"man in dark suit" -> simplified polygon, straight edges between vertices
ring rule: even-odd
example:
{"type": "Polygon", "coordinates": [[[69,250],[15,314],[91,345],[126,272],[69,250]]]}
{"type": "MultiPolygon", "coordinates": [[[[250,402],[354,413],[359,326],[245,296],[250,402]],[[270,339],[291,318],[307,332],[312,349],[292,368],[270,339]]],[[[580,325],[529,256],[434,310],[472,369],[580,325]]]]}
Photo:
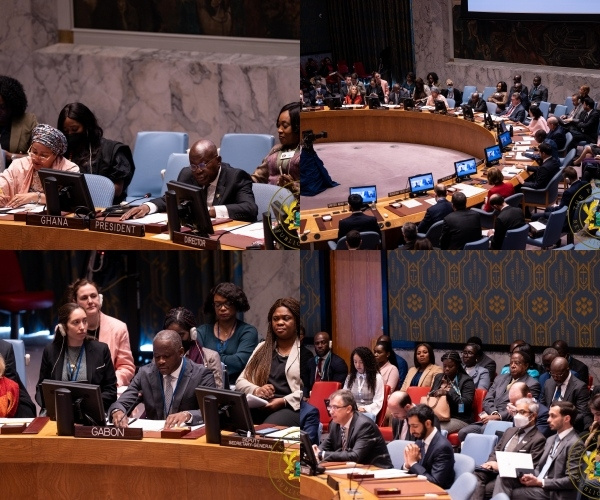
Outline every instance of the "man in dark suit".
{"type": "Polygon", "coordinates": [[[381,231],[379,226],[375,217],[367,215],[362,212],[363,204],[363,198],[358,194],[351,194],[348,198],[349,209],[353,212],[350,216],[339,221],[338,239],[346,235],[349,231],[353,229],[360,232],[371,231],[377,232],[381,237],[381,231]]]}
{"type": "MultiPolygon", "coordinates": [[[[217,153],[217,147],[210,140],[199,140],[192,145],[189,154],[190,166],[181,170],[177,180],[192,186],[205,188],[207,202],[210,216],[214,218],[229,218],[240,221],[255,222],[257,217],[258,210],[252,190],[252,181],[250,175],[244,171],[221,162],[221,158],[217,153]]],[[[166,196],[152,200],[129,210],[120,219],[139,218],[151,213],[166,211],[166,196]]]]}
{"type": "Polygon", "coordinates": [[[578,494],[573,481],[579,482],[579,461],[575,458],[583,455],[584,450],[582,442],[578,440],[578,436],[572,426],[572,422],[576,417],[577,410],[571,402],[559,401],[551,406],[549,416],[549,425],[557,433],[547,440],[543,454],[533,474],[524,474],[520,479],[506,478],[497,478],[493,494],[504,493],[512,500],[523,499],[575,500],[578,494]]]}
{"type": "MultiPolygon", "coordinates": [[[[415,441],[416,439],[410,431],[407,415],[410,410],[416,406],[407,392],[401,391],[395,391],[388,397],[388,410],[391,416],[391,422],[393,439],[415,441]]],[[[434,426],[440,431],[440,423],[438,417],[434,415],[434,426]]]]}
{"type": "Polygon", "coordinates": [[[558,356],[551,362],[550,371],[551,378],[546,381],[539,401],[547,406],[556,400],[573,402],[577,409],[577,416],[572,424],[577,432],[582,432],[590,426],[593,418],[589,410],[590,393],[587,385],[571,374],[568,362],[565,358],[558,356]]]}
{"type": "Polygon", "coordinates": [[[584,112],[581,116],[580,121],[576,124],[571,126],[570,130],[576,143],[580,141],[584,141],[588,143],[594,143],[597,141],[598,133],[598,128],[600,120],[600,113],[594,108],[595,104],[594,100],[590,96],[583,98],[583,106],[584,112]]]}
{"type": "Polygon", "coordinates": [[[354,462],[360,464],[372,465],[382,468],[392,468],[393,466],[386,444],[375,422],[358,411],[355,399],[350,390],[341,389],[332,393],[328,409],[332,416],[332,422],[328,436],[320,446],[313,446],[316,456],[320,461],[345,462],[354,462]]]}
{"type": "Polygon", "coordinates": [[[478,92],[471,93],[471,97],[468,101],[467,104],[472,107],[474,112],[487,112],[487,106],[486,101],[483,100],[478,92]]]}
{"type": "Polygon", "coordinates": [[[473,336],[466,340],[468,345],[472,343],[477,344],[480,348],[476,358],[477,364],[488,370],[490,377],[490,381],[493,382],[496,376],[497,368],[496,362],[491,358],[484,353],[483,348],[483,344],[481,339],[477,336],[473,336]]]}
{"type": "Polygon", "coordinates": [[[510,100],[511,104],[507,107],[505,111],[501,113],[501,116],[506,116],[510,120],[514,122],[521,123],[525,120],[527,113],[525,108],[522,103],[522,99],[520,93],[514,92],[511,96],[510,100]]]}
{"type": "Polygon", "coordinates": [[[404,99],[412,97],[407,89],[400,87],[400,84],[396,83],[393,86],[388,98],[388,104],[399,105],[404,103],[404,99]]]}
{"type": "Polygon", "coordinates": [[[495,220],[494,228],[489,230],[487,235],[491,237],[491,249],[500,250],[502,247],[504,239],[508,230],[520,228],[525,225],[525,220],[521,209],[517,207],[512,207],[505,203],[504,197],[498,194],[494,194],[490,199],[490,206],[499,212],[495,220]]]}
{"type": "Polygon", "coordinates": [[[509,90],[508,95],[509,93],[509,96],[518,91],[521,92],[525,92],[523,93],[528,94],[528,90],[527,86],[522,84],[522,77],[520,74],[516,74],[513,78],[513,84],[509,90]]]}
{"type": "Polygon", "coordinates": [[[463,95],[462,95],[461,91],[454,87],[453,81],[447,78],[446,83],[446,89],[441,90],[442,95],[447,99],[450,98],[455,100],[455,106],[458,107],[462,104],[463,95]]]}
{"type": "Polygon", "coordinates": [[[533,180],[524,181],[520,176],[516,176],[518,180],[523,186],[535,189],[541,189],[546,188],[551,180],[560,168],[560,164],[558,160],[552,156],[552,148],[548,143],[544,142],[539,145],[539,151],[542,163],[539,167],[529,166],[527,167],[527,171],[533,174],[533,180]]]}
{"type": "Polygon", "coordinates": [[[195,391],[196,387],[216,387],[211,370],[184,357],[184,351],[179,334],[171,330],[163,330],[157,333],[153,341],[153,362],[141,368],[132,380],[127,389],[108,410],[109,419],[118,427],[127,427],[128,421],[125,415],[136,402],[144,402],[147,419],[165,420],[165,428],[186,424],[197,425],[203,422],[195,391]],[[137,401],[140,393],[142,394],[141,401],[137,401]]]}
{"type": "Polygon", "coordinates": [[[314,345],[316,356],[308,358],[308,386],[304,386],[304,393],[307,398],[315,381],[337,381],[343,386],[348,373],[348,368],[346,362],[340,357],[332,352],[330,345],[330,337],[328,333],[323,331],[316,334],[314,338],[314,345]]]}
{"type": "Polygon", "coordinates": [[[36,416],[36,408],[26,388],[20,378],[16,369],[16,364],[14,352],[12,344],[4,340],[0,339],[0,355],[5,359],[5,371],[4,376],[9,379],[15,381],[19,386],[19,401],[16,414],[15,415],[16,418],[31,418],[36,416]]]}
{"type": "Polygon", "coordinates": [[[467,209],[466,204],[466,197],[464,193],[460,191],[456,191],[452,197],[452,204],[454,212],[450,213],[444,218],[444,222],[440,239],[440,248],[443,250],[462,250],[466,243],[476,241],[482,238],[480,217],[479,213],[467,209]]]}
{"type": "Polygon", "coordinates": [[[436,204],[429,207],[423,219],[419,224],[417,228],[419,233],[426,233],[431,226],[436,222],[443,220],[447,215],[453,212],[452,204],[447,199],[447,195],[446,186],[443,184],[438,184],[434,187],[434,191],[436,200],[436,204]]]}
{"type": "Polygon", "coordinates": [[[558,119],[554,116],[548,117],[547,123],[549,130],[546,136],[546,139],[553,140],[555,143],[558,149],[564,148],[566,144],[566,133],[564,129],[560,125],[558,119]]]}
{"type": "Polygon", "coordinates": [[[487,461],[481,464],[481,468],[489,470],[490,472],[478,470],[474,472],[478,480],[478,485],[472,496],[472,500],[482,500],[486,497],[491,498],[498,470],[496,451],[505,451],[531,454],[534,467],[537,466],[543,453],[546,439],[539,431],[536,426],[539,404],[531,398],[521,398],[516,403],[515,426],[510,428],[505,431],[494,449],[490,454],[487,461]]]}
{"type": "Polygon", "coordinates": [[[529,100],[532,105],[534,103],[538,105],[541,101],[548,102],[548,90],[545,86],[541,85],[541,77],[537,74],[533,79],[533,85],[529,93],[529,100]]]}
{"type": "Polygon", "coordinates": [[[568,351],[568,344],[563,340],[557,340],[553,342],[552,347],[556,349],[561,357],[568,359],[570,369],[575,372],[577,377],[583,382],[588,385],[589,381],[589,371],[587,365],[581,361],[571,356],[568,351]]]}
{"type": "Polygon", "coordinates": [[[308,434],[312,444],[319,445],[319,433],[320,417],[319,410],[314,406],[304,400],[301,400],[300,405],[300,428],[308,434]]]}
{"type": "Polygon", "coordinates": [[[420,404],[409,410],[407,414],[411,432],[416,440],[415,444],[408,444],[404,451],[404,468],[410,473],[424,476],[431,482],[445,489],[449,488],[454,480],[454,453],[451,443],[434,427],[434,411],[427,405],[420,404]]]}

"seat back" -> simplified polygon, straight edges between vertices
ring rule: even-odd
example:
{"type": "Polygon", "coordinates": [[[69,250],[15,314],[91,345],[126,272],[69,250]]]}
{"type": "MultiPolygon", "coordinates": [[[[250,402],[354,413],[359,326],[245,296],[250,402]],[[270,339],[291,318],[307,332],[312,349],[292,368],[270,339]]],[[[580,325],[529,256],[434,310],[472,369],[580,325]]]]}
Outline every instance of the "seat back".
{"type": "Polygon", "coordinates": [[[466,250],[484,250],[489,249],[489,237],[486,236],[476,241],[472,242],[466,243],[463,249],[466,250]]]}
{"type": "Polygon", "coordinates": [[[477,477],[471,472],[465,472],[459,476],[455,476],[455,480],[451,487],[447,491],[452,500],[470,500],[477,486],[478,482],[477,477]]]}
{"type": "MultiPolygon", "coordinates": [[[[566,154],[564,158],[561,159],[561,167],[565,167],[569,165],[572,161],[576,154],[576,148],[573,148],[566,154]]],[[[571,141],[572,139],[572,134],[571,136],[571,141]]]]}
{"type": "Polygon", "coordinates": [[[186,153],[172,153],[168,159],[166,168],[161,189],[161,195],[164,195],[167,189],[167,183],[171,181],[176,181],[182,169],[189,165],[189,155],[186,153]]]}
{"type": "Polygon", "coordinates": [[[161,171],[167,167],[168,159],[171,153],[185,153],[189,145],[189,138],[187,133],[166,131],[143,131],[138,132],[134,148],[133,157],[136,168],[134,175],[128,189],[128,201],[142,196],[149,191],[154,198],[160,196],[162,183],[161,171]]]}
{"type": "Polygon", "coordinates": [[[0,173],[1,173],[5,170],[6,164],[6,155],[4,150],[2,149],[0,149],[0,173]]]}
{"type": "Polygon", "coordinates": [[[551,212],[542,238],[542,247],[548,247],[554,245],[560,238],[566,217],[567,210],[568,206],[563,206],[561,209],[551,212]]]}
{"type": "Polygon", "coordinates": [[[13,348],[16,366],[16,370],[22,383],[26,386],[27,384],[26,371],[25,348],[23,340],[11,339],[4,339],[11,344],[13,348]]]}
{"type": "Polygon", "coordinates": [[[571,96],[569,96],[565,98],[565,100],[564,104],[566,108],[566,114],[570,113],[574,108],[574,107],[571,96]]]}
{"type": "Polygon", "coordinates": [[[496,114],[497,110],[497,104],[493,102],[486,102],[487,110],[489,114],[496,114]]]}
{"type": "Polygon", "coordinates": [[[387,410],[387,404],[388,398],[391,392],[391,387],[387,385],[384,385],[384,395],[382,407],[380,411],[376,417],[376,423],[379,427],[383,426],[387,410]]]}
{"type": "Polygon", "coordinates": [[[0,294],[10,294],[24,292],[25,288],[18,258],[16,252],[13,250],[4,250],[0,252],[0,294]]]}
{"type": "Polygon", "coordinates": [[[381,239],[379,234],[374,231],[365,231],[360,233],[361,237],[361,249],[368,250],[373,250],[378,249],[381,243],[381,239]]]}
{"type": "Polygon", "coordinates": [[[101,175],[91,174],[86,173],[84,175],[94,206],[104,208],[112,206],[115,192],[115,186],[109,178],[101,175]]]}
{"type": "Polygon", "coordinates": [[[387,448],[390,455],[393,466],[396,469],[402,469],[404,462],[404,448],[412,441],[406,440],[394,440],[386,444],[387,448]]]}
{"type": "Polygon", "coordinates": [[[454,109],[456,105],[456,103],[455,99],[449,98],[447,98],[447,102],[449,110],[450,109],[454,109]]]}
{"type": "Polygon", "coordinates": [[[473,408],[473,414],[476,422],[480,420],[479,415],[483,410],[483,401],[487,393],[486,389],[476,388],[472,406],[473,408]]]}
{"type": "MultiPolygon", "coordinates": [[[[483,91],[482,98],[485,101],[487,101],[488,96],[489,97],[496,92],[496,87],[494,86],[492,87],[485,87],[483,91]]],[[[489,111],[489,107],[488,105],[488,109],[489,111]]]]}
{"type": "Polygon", "coordinates": [[[462,445],[461,452],[463,454],[472,457],[476,466],[478,466],[487,461],[490,454],[496,445],[498,440],[497,435],[469,433],[466,437],[462,445]]]}
{"type": "Polygon", "coordinates": [[[439,248],[440,244],[440,239],[442,231],[443,225],[443,219],[433,224],[428,230],[425,236],[431,243],[434,248],[439,248]]]}
{"type": "Polygon", "coordinates": [[[565,145],[562,149],[558,150],[558,152],[559,156],[563,156],[567,150],[568,151],[571,147],[572,149],[573,136],[571,132],[567,132],[565,135],[566,141],[565,140],[565,145]]]}
{"type": "Polygon", "coordinates": [[[543,115],[546,119],[548,118],[548,114],[550,105],[550,103],[543,101],[542,100],[539,104],[539,108],[543,115]]]}
{"type": "Polygon", "coordinates": [[[528,232],[529,232],[529,224],[524,224],[521,228],[513,229],[506,231],[505,237],[503,241],[501,250],[525,250],[526,248],[528,232]]]}
{"type": "Polygon", "coordinates": [[[257,183],[252,183],[252,189],[256,203],[258,207],[257,221],[262,221],[262,214],[270,210],[270,205],[273,201],[277,201],[282,205],[290,205],[294,200],[293,194],[287,189],[276,185],[257,183]]]}
{"type": "Polygon", "coordinates": [[[320,417],[320,421],[323,425],[324,431],[327,431],[329,423],[331,419],[326,407],[325,400],[329,398],[332,393],[341,388],[341,383],[333,381],[321,381],[314,383],[310,394],[309,403],[314,406],[319,410],[320,417]]]}
{"type": "Polygon", "coordinates": [[[467,455],[460,453],[455,453],[454,456],[455,461],[454,465],[455,481],[463,474],[467,472],[471,473],[474,472],[475,466],[475,462],[473,458],[467,455]]]}
{"type": "Polygon", "coordinates": [[[513,426],[512,422],[508,421],[490,420],[485,426],[483,430],[483,435],[496,435],[497,431],[503,432],[507,429],[513,426]]]}
{"type": "Polygon", "coordinates": [[[274,145],[274,136],[266,134],[254,134],[230,133],[224,135],[221,141],[220,150],[220,155],[223,162],[252,174],[262,162],[274,145]]]}
{"type": "Polygon", "coordinates": [[[514,207],[518,207],[520,204],[523,198],[523,193],[516,193],[506,198],[505,201],[509,206],[514,207]]]}
{"type": "Polygon", "coordinates": [[[413,404],[419,404],[421,397],[426,396],[431,391],[431,387],[409,386],[406,391],[410,397],[413,404]]]}
{"type": "Polygon", "coordinates": [[[553,114],[558,117],[562,116],[567,114],[567,108],[565,105],[559,104],[555,106],[554,112],[553,114]]]}
{"type": "Polygon", "coordinates": [[[469,209],[476,212],[480,214],[480,224],[483,229],[492,229],[494,226],[496,217],[498,212],[494,210],[495,211],[489,212],[485,211],[485,210],[474,207],[474,208],[469,209]]]}
{"type": "Polygon", "coordinates": [[[545,188],[537,189],[526,187],[522,187],[522,193],[524,194],[523,203],[523,210],[527,206],[549,206],[556,201],[558,194],[558,186],[563,177],[562,169],[560,169],[549,182],[545,188]]]}
{"type": "Polygon", "coordinates": [[[463,90],[463,102],[466,103],[470,99],[472,94],[477,91],[477,90],[476,86],[465,86],[463,90]]]}

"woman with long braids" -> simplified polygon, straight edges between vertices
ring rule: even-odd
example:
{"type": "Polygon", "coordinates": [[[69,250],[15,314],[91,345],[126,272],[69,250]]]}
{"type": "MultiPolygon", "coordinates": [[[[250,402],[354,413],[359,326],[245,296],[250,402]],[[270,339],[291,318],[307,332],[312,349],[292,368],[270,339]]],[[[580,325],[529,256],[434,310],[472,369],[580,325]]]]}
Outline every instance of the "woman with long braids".
{"type": "Polygon", "coordinates": [[[300,368],[300,303],[296,298],[278,298],[268,312],[268,327],[265,341],[258,345],[236,383],[236,390],[268,400],[267,405],[251,411],[254,424],[266,423],[285,426],[299,426],[299,415],[301,395],[300,368]]]}
{"type": "Polygon", "coordinates": [[[223,388],[224,384],[222,364],[219,354],[215,351],[202,346],[198,339],[198,335],[196,327],[196,319],[192,312],[188,309],[183,307],[172,308],[167,314],[163,326],[163,330],[170,330],[174,331],[180,335],[185,353],[185,357],[198,364],[205,366],[213,372],[216,388],[223,388]]]}
{"type": "Polygon", "coordinates": [[[43,410],[45,406],[42,389],[42,382],[47,379],[64,381],[83,382],[100,385],[102,394],[103,406],[106,411],[117,398],[117,380],[108,345],[95,339],[87,334],[88,330],[86,311],[79,305],[75,303],[67,303],[60,307],[58,313],[59,322],[55,328],[55,335],[53,341],[45,347],[43,353],[38,384],[36,390],[36,400],[43,410]]]}
{"type": "Polygon", "coordinates": [[[356,347],[351,355],[351,363],[350,372],[346,380],[343,388],[351,391],[354,396],[358,407],[358,411],[363,413],[374,421],[383,406],[384,388],[383,379],[379,371],[377,362],[374,353],[367,347],[356,347]]]}

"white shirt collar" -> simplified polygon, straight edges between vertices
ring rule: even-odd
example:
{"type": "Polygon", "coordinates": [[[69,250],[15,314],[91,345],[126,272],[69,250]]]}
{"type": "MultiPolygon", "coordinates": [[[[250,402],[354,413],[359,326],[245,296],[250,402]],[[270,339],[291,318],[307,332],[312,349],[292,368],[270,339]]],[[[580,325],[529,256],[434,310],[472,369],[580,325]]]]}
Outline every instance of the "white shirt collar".
{"type": "Polygon", "coordinates": [[[428,448],[432,440],[436,434],[438,432],[436,427],[434,426],[432,431],[428,437],[423,440],[425,446],[425,450],[428,450],[428,448]]]}
{"type": "MultiPolygon", "coordinates": [[[[173,379],[177,380],[180,374],[183,364],[183,357],[180,362],[179,367],[170,374],[173,378],[173,379]]],[[[164,378],[168,375],[163,375],[163,381],[164,379],[164,378]]]]}

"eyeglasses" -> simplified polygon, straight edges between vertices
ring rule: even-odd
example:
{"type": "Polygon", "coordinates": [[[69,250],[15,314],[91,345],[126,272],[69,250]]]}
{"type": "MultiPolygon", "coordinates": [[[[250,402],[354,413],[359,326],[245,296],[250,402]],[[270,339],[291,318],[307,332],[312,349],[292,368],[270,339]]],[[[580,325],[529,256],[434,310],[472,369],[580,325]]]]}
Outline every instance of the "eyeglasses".
{"type": "Polygon", "coordinates": [[[342,406],[332,405],[328,405],[327,408],[328,411],[337,410],[344,408],[345,408],[350,405],[342,406]]]}
{"type": "Polygon", "coordinates": [[[225,307],[223,308],[229,309],[233,307],[233,305],[230,301],[226,301],[224,302],[213,302],[213,305],[215,309],[219,309],[225,307]]]}
{"type": "Polygon", "coordinates": [[[554,377],[558,377],[567,375],[568,372],[567,371],[559,372],[553,372],[551,371],[549,372],[550,376],[554,377]]]}
{"type": "Polygon", "coordinates": [[[474,356],[475,354],[474,352],[466,351],[462,351],[462,355],[465,356],[474,356]]]}
{"type": "Polygon", "coordinates": [[[47,160],[53,156],[52,154],[47,154],[45,153],[41,154],[37,152],[32,151],[31,148],[28,151],[29,156],[34,156],[42,160],[42,161],[46,161],[47,160]]]}
{"type": "Polygon", "coordinates": [[[196,164],[190,163],[190,168],[193,172],[199,169],[203,169],[207,167],[214,159],[218,158],[218,156],[216,156],[207,162],[204,162],[196,164]]]}
{"type": "Polygon", "coordinates": [[[525,410],[519,410],[515,412],[517,414],[525,416],[530,415],[532,412],[525,410]]]}

